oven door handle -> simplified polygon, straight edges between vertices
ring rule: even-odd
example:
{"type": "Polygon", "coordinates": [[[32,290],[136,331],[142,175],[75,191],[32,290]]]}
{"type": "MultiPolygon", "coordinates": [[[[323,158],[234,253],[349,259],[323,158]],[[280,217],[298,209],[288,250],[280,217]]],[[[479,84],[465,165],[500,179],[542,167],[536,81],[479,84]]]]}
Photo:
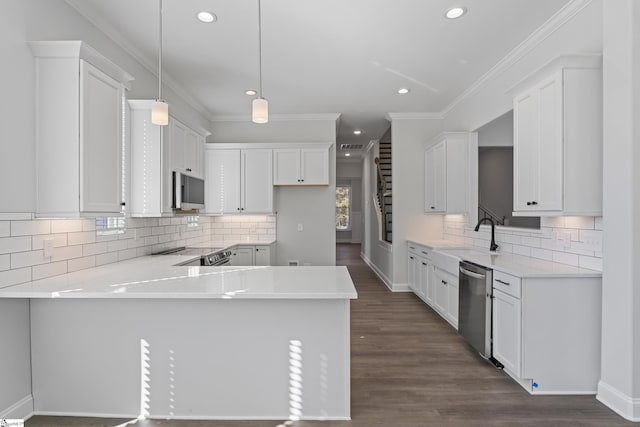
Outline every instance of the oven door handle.
{"type": "Polygon", "coordinates": [[[473,278],[480,279],[485,279],[486,277],[485,275],[481,274],[475,273],[464,268],[460,266],[459,268],[461,273],[462,273],[473,278]]]}

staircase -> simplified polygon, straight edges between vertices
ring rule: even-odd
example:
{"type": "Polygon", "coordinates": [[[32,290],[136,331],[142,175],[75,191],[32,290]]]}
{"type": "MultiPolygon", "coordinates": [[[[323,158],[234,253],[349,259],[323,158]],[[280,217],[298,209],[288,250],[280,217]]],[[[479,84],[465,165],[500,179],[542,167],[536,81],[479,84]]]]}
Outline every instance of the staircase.
{"type": "Polygon", "coordinates": [[[381,141],[379,143],[379,157],[375,159],[377,165],[378,173],[377,197],[381,211],[382,223],[382,235],[384,240],[391,244],[392,240],[392,177],[391,141],[381,141]]]}

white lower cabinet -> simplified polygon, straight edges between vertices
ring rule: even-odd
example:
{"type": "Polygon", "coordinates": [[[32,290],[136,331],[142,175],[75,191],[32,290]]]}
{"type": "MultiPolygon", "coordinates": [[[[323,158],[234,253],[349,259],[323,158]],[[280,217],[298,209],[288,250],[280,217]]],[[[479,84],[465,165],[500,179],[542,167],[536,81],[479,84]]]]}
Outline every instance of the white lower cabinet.
{"type": "Polygon", "coordinates": [[[431,248],[417,244],[413,242],[408,242],[408,261],[407,265],[408,285],[411,290],[453,326],[457,329],[458,321],[458,276],[451,273],[451,267],[438,264],[431,248]]]}
{"type": "Polygon", "coordinates": [[[230,263],[233,266],[269,266],[274,265],[275,253],[274,245],[243,245],[234,247],[231,250],[232,253],[230,263]]]}
{"type": "Polygon", "coordinates": [[[504,370],[531,394],[595,394],[600,376],[601,332],[601,277],[567,277],[521,278],[494,270],[493,291],[493,356],[504,365],[504,370]]]}
{"type": "Polygon", "coordinates": [[[499,290],[494,289],[493,310],[493,356],[503,364],[506,369],[519,377],[521,374],[521,309],[520,300],[499,290]]]}
{"type": "Polygon", "coordinates": [[[255,248],[254,246],[238,246],[231,249],[232,255],[231,254],[230,264],[233,266],[253,266],[255,262],[254,254],[255,248]]]}

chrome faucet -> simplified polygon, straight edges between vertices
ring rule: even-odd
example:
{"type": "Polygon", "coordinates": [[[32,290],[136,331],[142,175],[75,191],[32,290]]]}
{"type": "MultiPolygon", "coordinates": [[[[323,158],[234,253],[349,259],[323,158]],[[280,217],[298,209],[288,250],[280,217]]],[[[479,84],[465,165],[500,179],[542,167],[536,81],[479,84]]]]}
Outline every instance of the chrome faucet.
{"type": "Polygon", "coordinates": [[[498,246],[495,242],[495,224],[494,220],[488,217],[484,217],[486,218],[481,218],[478,222],[475,228],[475,231],[478,232],[480,226],[483,222],[487,221],[491,223],[491,238],[490,251],[493,252],[497,250],[498,246]]]}

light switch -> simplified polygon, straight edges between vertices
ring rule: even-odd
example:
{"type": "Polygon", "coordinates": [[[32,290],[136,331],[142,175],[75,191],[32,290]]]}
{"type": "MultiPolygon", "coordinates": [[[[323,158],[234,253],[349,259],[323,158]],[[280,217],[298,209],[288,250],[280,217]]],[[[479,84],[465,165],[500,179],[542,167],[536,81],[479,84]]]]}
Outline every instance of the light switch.
{"type": "Polygon", "coordinates": [[[54,245],[54,240],[51,238],[47,239],[44,239],[43,242],[44,257],[48,258],[52,256],[54,245]]]}
{"type": "Polygon", "coordinates": [[[303,224],[301,223],[300,222],[297,226],[297,230],[298,232],[302,232],[303,230],[303,224]]]}

